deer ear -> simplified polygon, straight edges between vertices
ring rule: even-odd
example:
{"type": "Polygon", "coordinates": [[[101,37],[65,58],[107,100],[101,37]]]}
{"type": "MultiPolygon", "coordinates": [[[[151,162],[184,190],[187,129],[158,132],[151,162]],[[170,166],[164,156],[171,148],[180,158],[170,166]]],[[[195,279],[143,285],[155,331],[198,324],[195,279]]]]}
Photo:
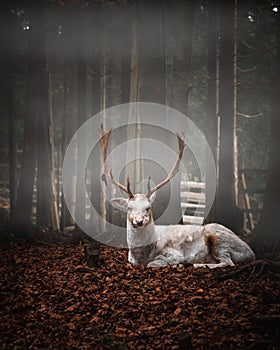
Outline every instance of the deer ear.
{"type": "Polygon", "coordinates": [[[110,202],[114,207],[115,205],[118,209],[122,210],[126,210],[127,209],[128,199],[122,198],[114,198],[110,200],[110,202]]]}
{"type": "Polygon", "coordinates": [[[151,194],[149,198],[150,203],[152,204],[154,201],[156,197],[156,193],[155,192],[151,194]]]}

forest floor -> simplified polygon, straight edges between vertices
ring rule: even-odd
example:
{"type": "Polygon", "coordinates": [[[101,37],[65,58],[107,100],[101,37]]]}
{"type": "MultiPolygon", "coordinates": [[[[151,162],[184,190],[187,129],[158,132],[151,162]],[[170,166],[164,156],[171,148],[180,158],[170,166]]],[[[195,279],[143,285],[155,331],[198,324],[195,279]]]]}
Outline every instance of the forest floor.
{"type": "Polygon", "coordinates": [[[190,349],[280,349],[280,280],[279,255],[273,260],[260,260],[252,264],[216,270],[194,270],[192,266],[181,268],[177,267],[173,268],[149,269],[143,266],[132,266],[127,262],[127,251],[101,246],[99,267],[89,267],[86,262],[84,252],[85,243],[78,244],[46,234],[41,233],[40,239],[28,243],[23,241],[17,242],[2,243],[0,247],[0,349],[190,349]]]}

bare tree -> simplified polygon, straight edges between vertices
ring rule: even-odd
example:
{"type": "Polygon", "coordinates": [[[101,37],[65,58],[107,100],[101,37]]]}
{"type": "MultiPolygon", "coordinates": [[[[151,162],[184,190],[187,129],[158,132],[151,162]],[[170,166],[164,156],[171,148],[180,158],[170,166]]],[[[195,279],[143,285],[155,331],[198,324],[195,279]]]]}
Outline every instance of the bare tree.
{"type": "MultiPolygon", "coordinates": [[[[63,97],[64,101],[63,105],[62,130],[62,143],[61,148],[62,157],[64,157],[67,146],[75,132],[77,128],[77,70],[76,61],[77,49],[75,37],[77,30],[77,23],[75,20],[75,16],[76,12],[70,4],[64,11],[63,21],[64,31],[63,42],[64,46],[63,59],[64,63],[63,76],[63,97]]],[[[73,225],[74,222],[66,206],[63,195],[62,197],[61,214],[61,230],[64,230],[65,226],[73,225]]],[[[76,173],[75,170],[69,179],[72,183],[67,185],[71,190],[72,204],[74,207],[76,192],[75,194],[76,182],[76,173]]],[[[75,157],[74,153],[72,157],[75,157]]]]}
{"type": "Polygon", "coordinates": [[[234,69],[234,0],[226,2],[220,1],[220,75],[219,84],[220,88],[219,97],[220,127],[219,171],[219,178],[217,190],[217,221],[233,229],[236,227],[234,192],[234,111],[234,75],[233,77],[234,69]]]}
{"type": "Polygon", "coordinates": [[[40,115],[38,126],[38,153],[37,200],[37,225],[42,226],[51,226],[55,232],[59,230],[59,221],[57,199],[56,193],[55,178],[54,153],[54,140],[53,129],[54,131],[51,94],[50,72],[48,66],[47,54],[45,54],[40,76],[40,105],[39,109],[40,115]]]}
{"type": "MultiPolygon", "coordinates": [[[[92,47],[93,52],[92,69],[93,74],[92,81],[92,94],[91,99],[92,103],[91,107],[93,116],[101,111],[101,51],[100,53],[102,36],[101,31],[101,18],[102,20],[101,12],[101,8],[97,6],[92,13],[92,29],[93,37],[92,35],[93,49],[92,47]]],[[[97,213],[101,214],[101,187],[100,183],[101,169],[101,159],[99,150],[94,152],[91,161],[91,201],[96,209],[97,213]]],[[[93,222],[97,232],[101,232],[101,227],[98,216],[91,218],[92,222],[93,222]]]]}
{"type": "Polygon", "coordinates": [[[280,184],[279,180],[280,164],[280,136],[280,101],[279,97],[280,89],[280,69],[279,65],[280,59],[280,19],[278,15],[277,20],[277,30],[276,32],[277,48],[275,60],[275,69],[274,80],[272,83],[274,87],[271,132],[271,138],[269,159],[267,171],[266,185],[264,199],[264,205],[262,215],[262,219],[253,232],[253,236],[252,243],[257,253],[261,253],[264,251],[271,251],[276,248],[277,244],[279,247],[279,236],[280,218],[279,214],[280,204],[280,184]]]}
{"type": "MultiPolygon", "coordinates": [[[[86,120],[86,98],[87,94],[86,90],[87,74],[86,51],[86,30],[87,28],[86,23],[87,19],[87,15],[84,8],[78,8],[76,17],[77,23],[77,86],[77,98],[78,128],[81,127],[86,120]]],[[[83,194],[77,191],[76,196],[76,215],[80,217],[85,217],[85,203],[84,199],[83,194]]],[[[78,159],[83,159],[85,152],[85,140],[78,138],[77,142],[78,144],[78,159]]],[[[82,179],[81,169],[77,168],[77,187],[75,188],[80,188],[80,184],[82,179]]]]}
{"type": "Polygon", "coordinates": [[[44,54],[44,23],[44,10],[43,1],[30,0],[29,5],[29,15],[30,23],[28,47],[27,80],[27,84],[26,107],[24,123],[24,133],[23,154],[21,168],[20,179],[17,199],[14,211],[11,216],[10,223],[10,227],[13,231],[25,236],[31,231],[32,224],[31,220],[32,208],[32,200],[34,183],[36,160],[37,127],[39,107],[40,77],[40,72],[42,65],[44,54]]]}
{"type": "MultiPolygon", "coordinates": [[[[9,186],[10,208],[10,215],[14,210],[16,200],[17,184],[17,177],[16,160],[17,156],[16,123],[17,120],[16,115],[17,112],[15,106],[15,84],[17,80],[17,76],[20,71],[24,67],[24,63],[19,58],[19,44],[22,37],[21,29],[17,22],[17,18],[12,14],[12,9],[15,5],[13,1],[8,3],[2,2],[0,6],[0,44],[1,48],[0,71],[2,84],[1,85],[1,113],[7,115],[8,125],[8,133],[9,141],[8,145],[9,153],[9,186]]],[[[2,140],[6,138],[3,136],[2,140]]]]}
{"type": "Polygon", "coordinates": [[[196,0],[183,1],[179,0],[166,5],[165,12],[165,19],[167,16],[168,24],[169,37],[171,40],[167,46],[170,51],[172,62],[170,75],[171,101],[171,106],[176,109],[185,114],[187,113],[187,109],[189,96],[192,86],[190,75],[192,48],[193,31],[195,15],[195,8],[196,0]]]}
{"type": "MultiPolygon", "coordinates": [[[[213,1],[208,4],[208,56],[207,60],[208,78],[208,91],[206,113],[207,113],[206,128],[206,134],[207,140],[212,152],[217,167],[218,159],[218,112],[218,102],[219,94],[218,87],[219,65],[219,56],[218,33],[218,1],[213,1]]],[[[214,222],[216,219],[216,201],[214,201],[206,221],[209,222],[214,222]]],[[[208,178],[209,174],[206,174],[206,201],[208,201],[208,197],[207,193],[208,189],[208,178]]],[[[206,203],[207,207],[212,203],[206,203]]]]}

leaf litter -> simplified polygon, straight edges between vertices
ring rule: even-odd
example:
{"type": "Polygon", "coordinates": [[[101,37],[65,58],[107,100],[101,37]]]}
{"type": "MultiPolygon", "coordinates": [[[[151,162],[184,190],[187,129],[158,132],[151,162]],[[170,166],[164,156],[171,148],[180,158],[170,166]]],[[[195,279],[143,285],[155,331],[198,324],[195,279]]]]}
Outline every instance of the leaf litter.
{"type": "Polygon", "coordinates": [[[254,265],[213,270],[195,270],[190,266],[185,268],[168,266],[160,269],[149,269],[144,266],[133,266],[127,263],[127,251],[101,246],[99,254],[101,262],[98,267],[88,267],[84,255],[84,244],[76,245],[60,240],[48,244],[15,243],[1,244],[0,267],[0,349],[173,349],[280,349],[279,323],[280,317],[280,274],[279,263],[266,261],[263,267],[260,260],[254,265]]]}

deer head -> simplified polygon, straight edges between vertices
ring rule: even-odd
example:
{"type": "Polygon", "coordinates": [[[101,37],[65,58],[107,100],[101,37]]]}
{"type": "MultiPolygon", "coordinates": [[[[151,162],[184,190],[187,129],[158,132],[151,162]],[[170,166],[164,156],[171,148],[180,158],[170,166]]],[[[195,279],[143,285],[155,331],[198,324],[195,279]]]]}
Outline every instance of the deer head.
{"type": "Polygon", "coordinates": [[[155,197],[155,192],[149,197],[145,194],[136,194],[131,198],[127,199],[123,198],[115,198],[111,200],[112,203],[119,207],[123,210],[123,209],[127,211],[127,219],[131,224],[133,228],[139,228],[144,227],[153,222],[152,212],[151,207],[154,201],[155,197]]]}
{"type": "Polygon", "coordinates": [[[153,222],[151,207],[155,199],[156,191],[170,181],[178,172],[180,163],[185,145],[183,137],[177,134],[178,146],[178,155],[175,164],[166,178],[158,184],[152,188],[150,185],[151,177],[149,177],[147,187],[147,194],[133,194],[130,188],[130,180],[128,176],[126,186],[119,183],[113,176],[112,170],[109,167],[107,161],[107,153],[109,140],[112,129],[105,131],[102,123],[99,132],[99,140],[101,147],[103,163],[103,172],[102,179],[107,185],[107,178],[115,185],[127,194],[128,198],[115,198],[111,200],[112,203],[127,211],[127,218],[128,220],[134,228],[142,228],[153,222]]]}

